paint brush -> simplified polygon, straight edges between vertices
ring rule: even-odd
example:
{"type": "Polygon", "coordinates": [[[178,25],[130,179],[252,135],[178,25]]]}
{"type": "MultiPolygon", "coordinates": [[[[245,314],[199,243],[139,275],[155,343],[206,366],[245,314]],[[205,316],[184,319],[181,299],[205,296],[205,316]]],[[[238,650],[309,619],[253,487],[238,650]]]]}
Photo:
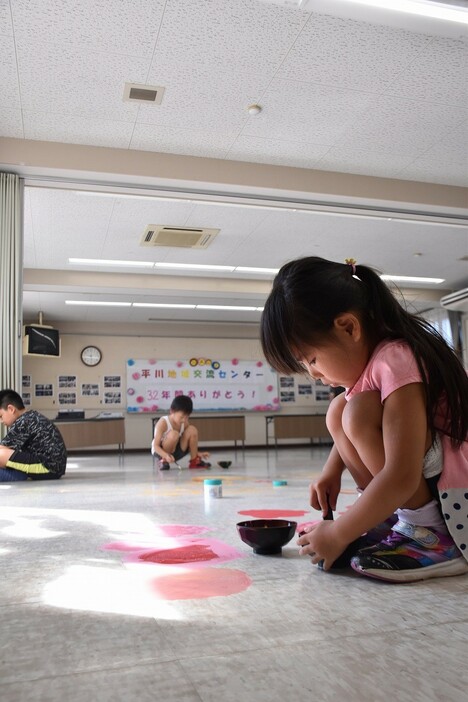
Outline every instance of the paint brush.
{"type": "MultiPolygon", "coordinates": [[[[356,554],[359,549],[367,545],[367,543],[364,537],[360,537],[349,544],[338,558],[334,561],[329,570],[342,569],[349,567],[351,559],[356,554]]],[[[333,511],[327,498],[327,511],[323,518],[324,521],[334,521],[334,516],[333,511]]],[[[323,559],[317,563],[319,568],[323,569],[323,559]]],[[[307,532],[303,530],[297,535],[301,536],[305,535],[307,532]]]]}
{"type": "MultiPolygon", "coordinates": [[[[358,550],[366,545],[365,539],[360,537],[349,544],[338,558],[333,563],[330,568],[330,570],[339,569],[349,568],[351,559],[356,553],[358,550]]],[[[324,521],[333,521],[334,519],[333,511],[327,498],[327,511],[323,518],[324,521]]],[[[319,568],[323,569],[323,560],[317,564],[319,568]]],[[[306,532],[302,532],[301,535],[306,532]]]]}

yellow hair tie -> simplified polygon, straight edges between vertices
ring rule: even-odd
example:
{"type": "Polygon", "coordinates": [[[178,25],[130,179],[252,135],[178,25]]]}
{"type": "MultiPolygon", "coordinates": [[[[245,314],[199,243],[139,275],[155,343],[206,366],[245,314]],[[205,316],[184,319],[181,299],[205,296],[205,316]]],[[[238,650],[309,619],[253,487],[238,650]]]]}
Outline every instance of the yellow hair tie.
{"type": "Polygon", "coordinates": [[[356,273],[356,265],[357,261],[353,258],[346,258],[345,260],[345,264],[350,265],[352,268],[352,272],[354,276],[356,273]]]}

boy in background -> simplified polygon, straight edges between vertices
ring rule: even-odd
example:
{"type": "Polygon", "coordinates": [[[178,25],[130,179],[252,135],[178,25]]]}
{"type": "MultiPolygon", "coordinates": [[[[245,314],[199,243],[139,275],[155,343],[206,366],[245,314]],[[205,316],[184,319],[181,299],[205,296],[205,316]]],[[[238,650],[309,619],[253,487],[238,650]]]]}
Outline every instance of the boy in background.
{"type": "Polygon", "coordinates": [[[170,405],[169,415],[161,417],[156,424],[151,449],[152,454],[160,456],[159,465],[160,470],[169,470],[171,462],[177,462],[190,452],[189,469],[203,468],[210,468],[211,464],[203,460],[209,457],[209,452],[198,452],[198,429],[189,423],[189,418],[193,410],[193,404],[190,397],[183,395],[178,395],[170,405]]]}
{"type": "Polygon", "coordinates": [[[67,453],[63,439],[59,431],[51,421],[35,410],[26,410],[21,397],[18,393],[10,389],[5,389],[0,392],[0,421],[8,428],[8,432],[0,444],[0,482],[24,481],[30,479],[37,480],[58,479],[65,473],[67,458],[67,453]]]}

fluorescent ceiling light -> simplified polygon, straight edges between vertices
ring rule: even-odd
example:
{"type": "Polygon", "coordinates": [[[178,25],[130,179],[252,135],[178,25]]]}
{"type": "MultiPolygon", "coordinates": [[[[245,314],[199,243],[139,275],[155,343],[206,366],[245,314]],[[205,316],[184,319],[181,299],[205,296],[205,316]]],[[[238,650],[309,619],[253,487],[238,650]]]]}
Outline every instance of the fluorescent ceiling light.
{"type": "Polygon", "coordinates": [[[191,304],[151,303],[112,302],[104,301],[88,301],[66,300],[65,304],[70,305],[93,306],[137,307],[142,308],[157,308],[180,309],[194,309],[217,310],[251,311],[263,311],[264,307],[244,306],[214,305],[191,304]]]}
{"type": "MultiPolygon", "coordinates": [[[[233,272],[271,275],[276,275],[280,269],[274,268],[248,267],[236,266],[238,267],[219,265],[178,263],[131,261],[96,259],[74,258],[68,258],[69,263],[76,264],[103,266],[132,266],[136,267],[153,268],[177,269],[181,270],[218,271],[233,273],[233,272]]],[[[382,280],[431,284],[441,284],[446,279],[436,278],[389,275],[381,275],[382,280]]],[[[164,306],[150,303],[135,303],[135,306],[164,306]]],[[[66,304],[106,304],[104,303],[85,303],[70,301],[66,304]]],[[[228,307],[228,309],[260,309],[258,308],[238,308],[228,307]]],[[[218,307],[204,306],[206,307],[196,306],[205,309],[216,308],[218,307]]],[[[108,304],[121,304],[124,306],[128,303],[105,303],[108,304]]]]}
{"type": "Polygon", "coordinates": [[[113,266],[140,267],[151,268],[155,265],[153,262],[139,261],[112,260],[100,259],[74,258],[69,258],[68,261],[71,264],[77,264],[99,266],[113,266]]]}
{"type": "Polygon", "coordinates": [[[276,268],[268,268],[250,267],[246,267],[238,266],[235,268],[235,272],[256,273],[271,275],[276,275],[280,269],[276,268]]]}
{"type": "Polygon", "coordinates": [[[78,265],[103,266],[136,267],[145,268],[157,268],[172,269],[218,271],[229,272],[237,272],[257,274],[275,275],[279,269],[277,268],[270,268],[234,266],[203,264],[175,263],[167,262],[132,261],[126,260],[97,259],[84,258],[69,258],[68,263],[78,265]]]}
{"type": "Polygon", "coordinates": [[[247,306],[236,306],[214,305],[203,305],[197,304],[195,309],[216,310],[221,310],[244,311],[258,311],[262,308],[247,306]]]}
{"type": "Polygon", "coordinates": [[[65,304],[71,305],[92,306],[106,306],[125,307],[129,307],[133,304],[130,302],[120,302],[98,301],[86,301],[66,300],[65,304]]]}
{"type": "Polygon", "coordinates": [[[157,268],[187,269],[196,270],[213,270],[229,272],[233,272],[236,268],[232,266],[201,264],[172,263],[158,262],[153,265],[157,268]]]}
{"type": "Polygon", "coordinates": [[[196,305],[194,304],[176,304],[154,303],[133,303],[133,307],[150,308],[167,308],[190,309],[195,309],[196,305]]]}
{"type": "Polygon", "coordinates": [[[358,4],[389,10],[438,19],[468,24],[468,8],[457,5],[452,5],[431,0],[345,0],[349,3],[358,4]]]}
{"type": "Polygon", "coordinates": [[[216,305],[189,304],[143,303],[133,303],[133,307],[161,308],[174,309],[193,309],[216,310],[253,311],[263,311],[263,307],[216,305]]]}
{"type": "Polygon", "coordinates": [[[443,283],[445,279],[438,278],[422,277],[403,276],[393,275],[380,275],[381,279],[385,281],[405,282],[409,282],[431,284],[438,284],[443,283]]]}

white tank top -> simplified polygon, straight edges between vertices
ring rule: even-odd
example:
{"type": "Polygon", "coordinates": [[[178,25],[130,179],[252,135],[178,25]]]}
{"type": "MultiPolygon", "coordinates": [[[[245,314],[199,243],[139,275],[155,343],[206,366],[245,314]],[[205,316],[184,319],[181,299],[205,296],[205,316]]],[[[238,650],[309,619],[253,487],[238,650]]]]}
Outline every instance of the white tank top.
{"type": "MultiPolygon", "coordinates": [[[[174,429],[170,421],[170,419],[168,415],[163,417],[162,418],[166,421],[167,425],[167,429],[166,430],[163,434],[162,439],[164,439],[169,431],[175,430],[174,429]]],[[[179,431],[179,438],[184,432],[184,424],[183,422],[179,431]]]]}

